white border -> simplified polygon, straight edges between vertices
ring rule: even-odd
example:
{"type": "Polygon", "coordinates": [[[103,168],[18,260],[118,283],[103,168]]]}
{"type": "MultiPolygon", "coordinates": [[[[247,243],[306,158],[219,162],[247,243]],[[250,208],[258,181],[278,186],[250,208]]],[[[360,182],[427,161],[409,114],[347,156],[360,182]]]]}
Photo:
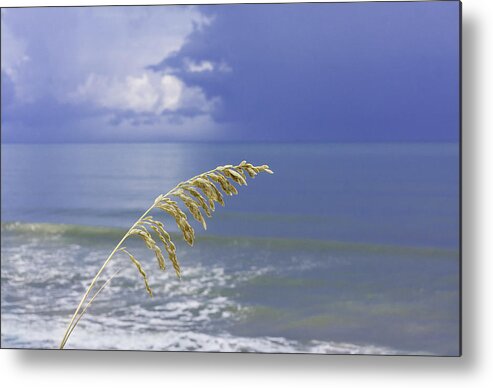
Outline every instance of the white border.
{"type": "MultiPolygon", "coordinates": [[[[493,380],[493,301],[493,221],[493,124],[492,120],[493,94],[492,72],[493,66],[493,2],[489,0],[463,0],[463,7],[463,248],[464,354],[462,358],[374,357],[356,356],[317,356],[169,353],[22,351],[0,350],[0,378],[3,386],[51,387],[137,387],[141,388],[170,387],[290,387],[304,388],[357,386],[362,387],[477,387],[490,386],[487,380],[493,380]]],[[[183,3],[179,1],[99,1],[95,0],[61,1],[14,1],[0,0],[0,6],[126,4],[148,4],[183,3]]],[[[212,3],[208,1],[196,0],[192,3],[212,3]]],[[[212,1],[219,4],[227,1],[212,1]]]]}

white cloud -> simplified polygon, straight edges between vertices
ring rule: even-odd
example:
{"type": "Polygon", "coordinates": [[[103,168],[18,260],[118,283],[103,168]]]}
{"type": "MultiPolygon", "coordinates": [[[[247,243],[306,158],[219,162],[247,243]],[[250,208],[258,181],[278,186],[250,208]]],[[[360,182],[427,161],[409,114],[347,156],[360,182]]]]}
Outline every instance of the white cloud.
{"type": "Polygon", "coordinates": [[[128,76],[122,79],[96,74],[90,74],[84,83],[79,86],[74,96],[74,100],[83,101],[88,101],[100,106],[107,108],[115,108],[125,110],[132,110],[136,112],[149,112],[154,110],[159,98],[159,93],[150,81],[150,77],[146,74],[139,76],[128,76]]]}
{"type": "MultiPolygon", "coordinates": [[[[149,69],[182,48],[193,32],[207,27],[212,21],[195,7],[178,6],[174,7],[128,7],[17,9],[10,9],[2,13],[2,69],[14,79],[16,93],[25,101],[40,100],[50,96],[62,102],[83,103],[110,110],[159,115],[166,112],[175,112],[181,109],[192,109],[199,112],[209,112],[216,102],[207,98],[200,88],[187,85],[177,75],[156,73],[149,69]],[[29,66],[24,65],[29,59],[29,66]]],[[[199,65],[203,70],[209,65],[205,62],[199,65]]]]}
{"type": "Polygon", "coordinates": [[[196,73],[197,72],[203,72],[208,71],[210,72],[214,70],[214,65],[212,62],[208,61],[194,62],[189,59],[187,59],[183,62],[185,62],[186,70],[190,72],[196,73]]]}
{"type": "Polygon", "coordinates": [[[25,65],[27,65],[30,59],[26,52],[26,45],[24,41],[14,34],[12,32],[5,20],[5,10],[2,10],[1,15],[1,70],[10,78],[14,85],[18,83],[19,75],[25,65]]]}
{"type": "Polygon", "coordinates": [[[204,113],[209,112],[215,104],[215,100],[208,100],[200,88],[188,86],[176,76],[168,74],[161,75],[150,71],[145,71],[137,75],[130,75],[125,77],[90,74],[84,83],[79,86],[76,92],[71,96],[74,101],[88,101],[104,108],[141,113],[147,113],[160,114],[168,112],[174,112],[180,109],[192,109],[204,113]]]}
{"type": "Polygon", "coordinates": [[[163,93],[160,106],[161,108],[161,112],[167,110],[175,110],[179,108],[182,102],[183,91],[185,87],[182,81],[175,77],[171,75],[164,75],[160,81],[161,85],[161,89],[163,93]]]}
{"type": "Polygon", "coordinates": [[[184,67],[186,71],[193,73],[211,72],[216,71],[223,72],[227,72],[232,71],[231,67],[227,63],[223,62],[214,62],[207,60],[198,61],[194,61],[189,58],[185,58],[183,62],[184,67]]]}

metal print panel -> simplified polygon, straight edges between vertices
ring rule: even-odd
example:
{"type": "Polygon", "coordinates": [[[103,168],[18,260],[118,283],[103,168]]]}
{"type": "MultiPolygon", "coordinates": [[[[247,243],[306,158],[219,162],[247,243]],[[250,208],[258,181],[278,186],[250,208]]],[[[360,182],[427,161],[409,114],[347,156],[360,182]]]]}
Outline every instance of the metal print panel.
{"type": "Polygon", "coordinates": [[[459,356],[460,349],[460,2],[452,1],[303,4],[20,8],[1,9],[1,136],[1,348],[70,349],[459,356]]]}

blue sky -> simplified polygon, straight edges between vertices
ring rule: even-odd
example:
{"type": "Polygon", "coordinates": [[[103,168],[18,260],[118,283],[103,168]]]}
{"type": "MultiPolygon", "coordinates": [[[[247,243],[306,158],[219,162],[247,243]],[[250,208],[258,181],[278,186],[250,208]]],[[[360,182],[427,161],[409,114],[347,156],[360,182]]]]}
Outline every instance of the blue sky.
{"type": "Polygon", "coordinates": [[[254,141],[326,141],[343,142],[422,141],[459,141],[459,3],[454,0],[433,2],[261,5],[125,7],[2,9],[2,142],[15,142],[254,141]]]}

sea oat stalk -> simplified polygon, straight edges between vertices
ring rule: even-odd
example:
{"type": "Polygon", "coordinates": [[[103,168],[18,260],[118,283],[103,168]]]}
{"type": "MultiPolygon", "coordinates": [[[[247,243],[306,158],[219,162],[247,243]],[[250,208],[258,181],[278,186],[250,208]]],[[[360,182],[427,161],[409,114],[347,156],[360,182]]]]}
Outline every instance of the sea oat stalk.
{"type": "Polygon", "coordinates": [[[220,166],[180,183],[166,194],[158,196],[151,207],[147,209],[125,234],[107,258],[91,282],[87,290],[83,296],[72,317],[60,344],[60,349],[64,348],[70,336],[82,317],[94,300],[116,274],[111,277],[88,299],[98,280],[105,269],[118,252],[124,253],[137,269],[143,279],[146,291],[152,297],[153,293],[150,287],[147,274],[139,260],[122,245],[129,238],[133,236],[141,238],[148,249],[152,251],[156,257],[160,270],[166,270],[165,257],[162,250],[156,241],[160,241],[174,269],[177,276],[181,279],[181,269],[176,253],[176,248],[162,222],[149,215],[154,210],[161,210],[173,218],[181,232],[185,241],[192,247],[195,239],[195,233],[189,222],[185,213],[172,198],[177,198],[182,202],[193,218],[197,221],[206,229],[206,224],[202,210],[208,218],[215,209],[215,202],[224,206],[223,196],[219,188],[227,195],[239,194],[233,182],[239,185],[247,185],[246,176],[253,178],[261,172],[273,173],[267,165],[255,166],[243,160],[238,166],[228,165],[220,166]],[[220,184],[218,188],[215,183],[220,184]]]}

